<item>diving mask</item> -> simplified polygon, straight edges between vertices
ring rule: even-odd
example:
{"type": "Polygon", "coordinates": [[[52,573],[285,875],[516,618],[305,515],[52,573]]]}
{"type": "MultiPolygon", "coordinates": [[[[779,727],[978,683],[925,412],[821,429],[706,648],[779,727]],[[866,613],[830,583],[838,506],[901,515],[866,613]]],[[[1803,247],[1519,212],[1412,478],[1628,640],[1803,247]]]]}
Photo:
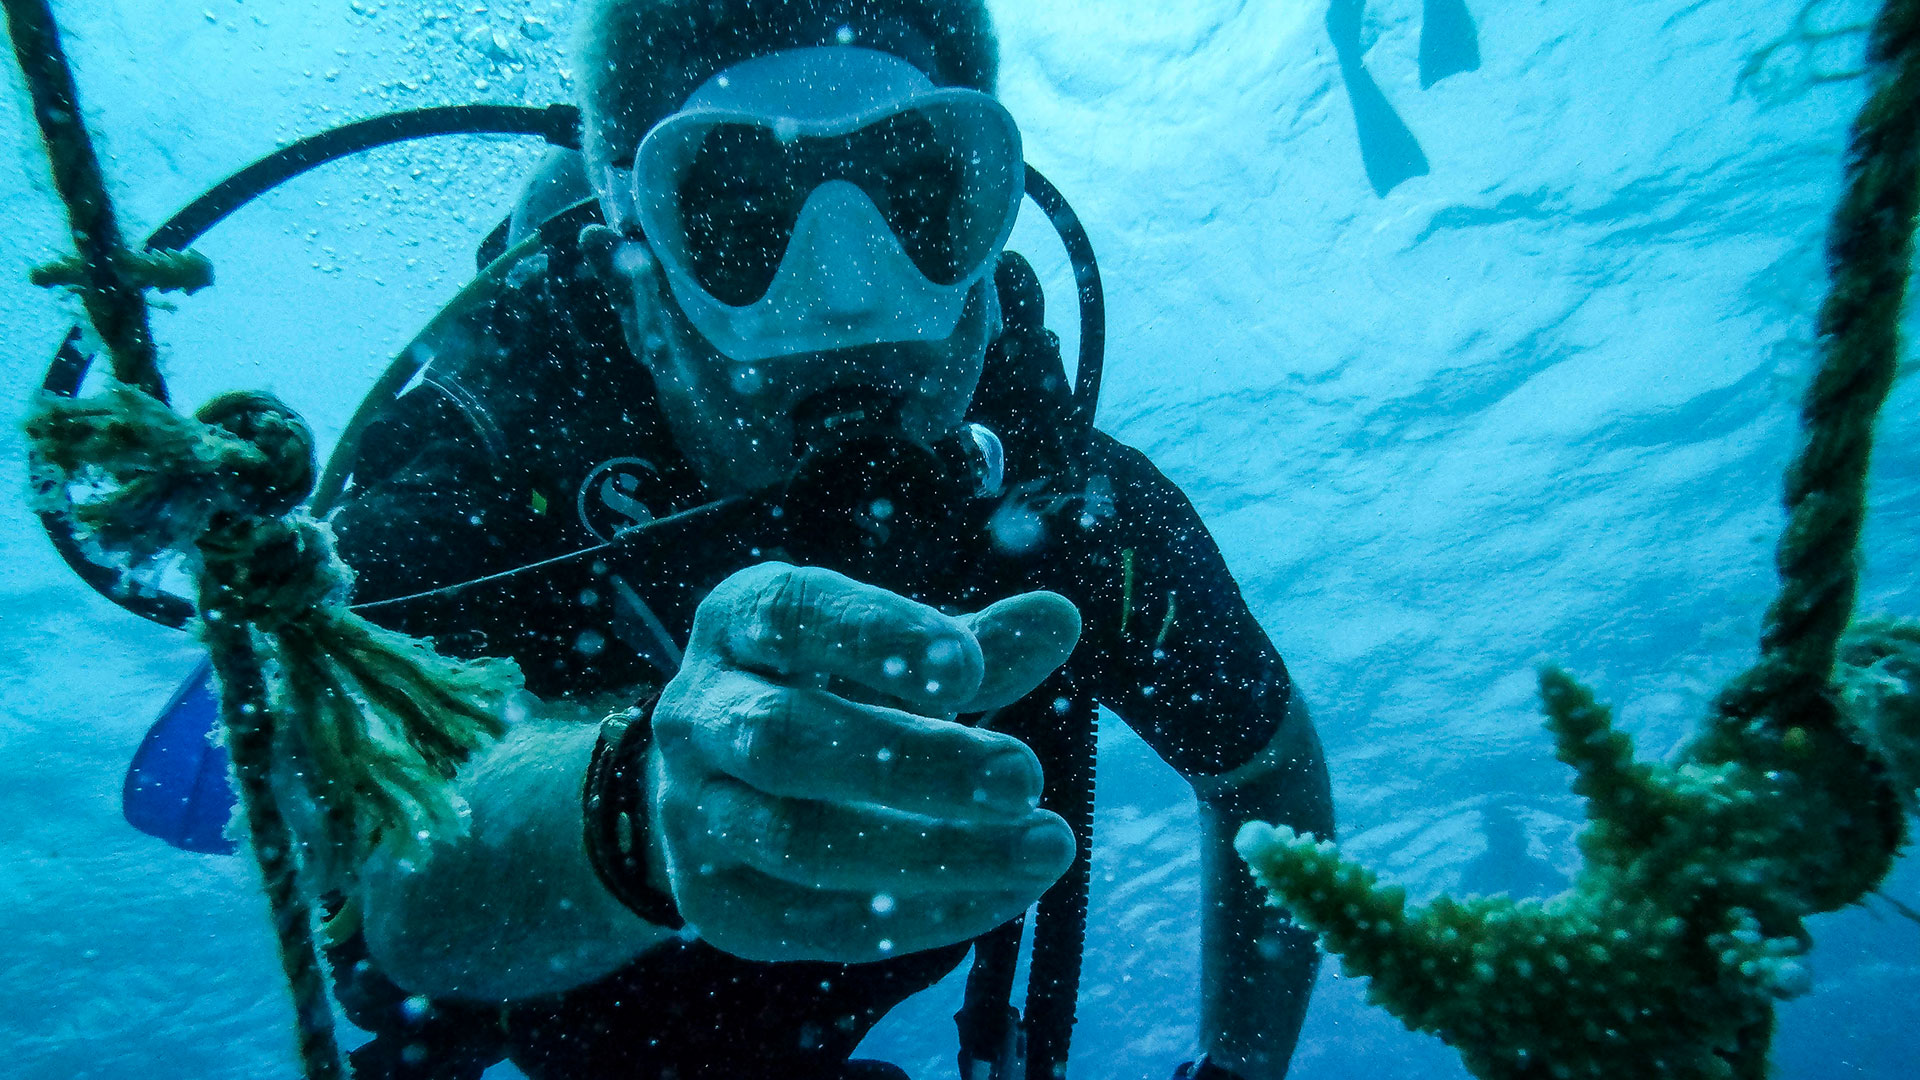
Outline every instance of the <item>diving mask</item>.
{"type": "Polygon", "coordinates": [[[891,342],[946,339],[956,330],[969,290],[988,274],[1011,232],[1025,188],[1019,129],[1002,105],[979,90],[937,87],[917,67],[883,52],[843,46],[787,50],[727,68],[702,85],[678,112],[654,127],[639,144],[632,173],[633,211],[684,314],[720,353],[739,361],[891,342]]]}

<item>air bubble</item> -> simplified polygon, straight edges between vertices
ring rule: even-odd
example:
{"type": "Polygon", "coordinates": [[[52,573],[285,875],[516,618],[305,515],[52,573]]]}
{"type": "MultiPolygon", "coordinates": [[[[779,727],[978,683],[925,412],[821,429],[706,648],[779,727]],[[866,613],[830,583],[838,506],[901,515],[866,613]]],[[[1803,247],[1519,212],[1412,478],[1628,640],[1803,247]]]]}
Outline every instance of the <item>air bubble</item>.
{"type": "Polygon", "coordinates": [[[962,650],[959,642],[951,638],[943,638],[929,646],[926,655],[928,662],[935,665],[947,665],[956,663],[960,660],[962,650]]]}

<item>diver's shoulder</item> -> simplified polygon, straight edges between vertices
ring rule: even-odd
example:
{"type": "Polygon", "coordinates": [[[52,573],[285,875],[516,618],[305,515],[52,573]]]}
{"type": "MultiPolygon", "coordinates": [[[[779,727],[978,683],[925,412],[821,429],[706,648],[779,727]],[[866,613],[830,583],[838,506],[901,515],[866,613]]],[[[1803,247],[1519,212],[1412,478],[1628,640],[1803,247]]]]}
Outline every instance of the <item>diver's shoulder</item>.
{"type": "Polygon", "coordinates": [[[1179,491],[1178,487],[1158,468],[1144,451],[1096,427],[1090,434],[1084,451],[1086,470],[1089,474],[1102,474],[1110,476],[1116,485],[1128,484],[1179,491]]]}

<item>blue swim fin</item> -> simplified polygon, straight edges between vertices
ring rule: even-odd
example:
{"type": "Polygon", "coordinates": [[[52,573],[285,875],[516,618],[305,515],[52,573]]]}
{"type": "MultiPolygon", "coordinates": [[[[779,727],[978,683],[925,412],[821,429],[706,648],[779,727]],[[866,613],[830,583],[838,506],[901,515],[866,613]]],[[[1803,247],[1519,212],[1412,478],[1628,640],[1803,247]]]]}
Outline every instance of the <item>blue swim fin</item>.
{"type": "Polygon", "coordinates": [[[211,739],[218,728],[219,703],[209,662],[203,660],[171,699],[145,737],[128,770],[123,789],[123,814],[135,828],[184,850],[213,854],[233,854],[238,846],[225,834],[237,801],[229,780],[229,758],[225,748],[211,739]]]}
{"type": "Polygon", "coordinates": [[[1361,35],[1365,0],[1332,0],[1324,19],[1350,99],[1363,163],[1369,182],[1378,196],[1383,197],[1404,180],[1429,173],[1429,163],[1416,137],[1393,108],[1364,65],[1361,35]]]}
{"type": "Polygon", "coordinates": [[[1475,22],[1464,0],[1425,0],[1419,50],[1419,69],[1422,88],[1428,88],[1450,75],[1479,69],[1481,61],[1475,22]]]}

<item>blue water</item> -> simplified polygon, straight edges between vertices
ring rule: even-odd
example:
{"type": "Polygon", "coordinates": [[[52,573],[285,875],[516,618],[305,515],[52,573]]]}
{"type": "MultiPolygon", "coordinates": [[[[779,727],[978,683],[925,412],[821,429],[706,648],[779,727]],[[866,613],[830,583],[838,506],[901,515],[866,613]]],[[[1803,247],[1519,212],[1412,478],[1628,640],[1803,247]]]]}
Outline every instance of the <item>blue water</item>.
{"type": "MultiPolygon", "coordinates": [[[[1531,668],[1550,657],[1593,680],[1649,752],[1675,747],[1721,681],[1751,659],[1779,517],[1774,505],[1823,280],[1819,245],[1860,83],[1841,76],[1857,62],[1865,0],[1814,5],[1733,0],[1464,4],[1480,65],[1430,55],[1423,65],[1422,23],[1461,5],[1374,0],[1350,30],[1322,4],[1232,0],[1011,0],[1000,4],[1004,99],[1024,129],[1030,157],[1075,201],[1102,255],[1112,311],[1104,427],[1147,451],[1194,499],[1308,697],[1327,741],[1346,845],[1422,898],[1443,889],[1549,891],[1572,869],[1578,808],[1536,722],[1531,668]],[[1380,172],[1362,140],[1403,130],[1427,168],[1380,172]]],[[[260,898],[243,861],[174,851],[128,828],[119,814],[121,776],[150,718],[196,661],[184,636],[139,622],[91,594],[57,561],[16,499],[0,501],[0,1074],[29,1078],[293,1076],[287,1013],[260,898]]],[[[556,100],[568,94],[567,2],[415,3],[398,0],[104,0],[58,4],[124,216],[143,231],[215,179],[285,140],[391,107],[442,102],[556,100]]],[[[505,209],[534,146],[470,139],[384,152],[301,179],[206,238],[221,283],[157,318],[170,380],[185,403],[237,385],[281,392],[330,440],[388,357],[466,277],[474,243],[505,209]]],[[[1182,784],[1116,723],[1104,735],[1092,939],[1073,1077],[1159,1080],[1192,1049],[1197,951],[1195,823],[1182,784]]],[[[1783,1008],[1777,1058],[1782,1077],[1910,1077],[1920,1007],[1920,928],[1878,903],[1818,920],[1814,993],[1783,1008]]],[[[1907,379],[1887,407],[1875,469],[1863,609],[1920,614],[1920,402],[1907,379]]],[[[1296,1077],[1458,1077],[1452,1053],[1373,1009],[1327,964],[1296,1062],[1296,1077]]],[[[13,283],[0,289],[0,469],[22,490],[19,414],[74,305],[13,283]]],[[[0,283],[65,243],[17,85],[8,84],[0,190],[12,226],[0,239],[0,283]]],[[[896,1011],[866,1046],[928,1078],[950,1075],[952,982],[896,1011]]],[[[1064,260],[1031,221],[1015,240],[1065,290],[1064,260]]],[[[1920,907],[1920,872],[1903,863],[1886,892],[1920,907]]]]}

